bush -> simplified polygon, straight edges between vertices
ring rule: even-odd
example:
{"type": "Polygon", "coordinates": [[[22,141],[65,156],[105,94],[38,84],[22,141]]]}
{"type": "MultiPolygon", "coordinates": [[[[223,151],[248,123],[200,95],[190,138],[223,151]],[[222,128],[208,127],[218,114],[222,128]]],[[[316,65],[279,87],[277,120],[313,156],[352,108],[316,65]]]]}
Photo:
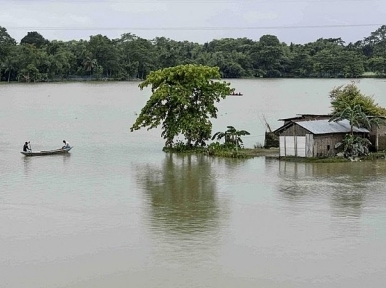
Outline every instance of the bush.
{"type": "Polygon", "coordinates": [[[346,158],[353,157],[365,156],[369,155],[369,148],[368,148],[371,144],[370,140],[369,139],[347,134],[343,140],[342,142],[343,144],[343,151],[344,155],[346,158]]]}

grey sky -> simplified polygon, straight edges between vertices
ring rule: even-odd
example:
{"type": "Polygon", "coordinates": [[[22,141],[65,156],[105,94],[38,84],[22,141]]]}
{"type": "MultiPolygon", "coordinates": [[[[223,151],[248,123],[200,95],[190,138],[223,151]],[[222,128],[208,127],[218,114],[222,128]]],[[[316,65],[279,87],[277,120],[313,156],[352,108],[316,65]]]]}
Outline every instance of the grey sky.
{"type": "Polygon", "coordinates": [[[0,0],[0,26],[5,27],[10,35],[19,42],[29,31],[37,31],[49,40],[70,40],[89,39],[90,35],[103,34],[111,39],[118,38],[124,33],[133,33],[142,38],[151,39],[162,36],[180,41],[185,40],[202,43],[226,37],[235,38],[246,37],[255,40],[266,34],[276,35],[280,41],[288,43],[292,42],[302,44],[315,41],[319,38],[335,38],[340,37],[347,43],[361,40],[386,22],[386,0],[220,0],[74,0],[0,0]]]}

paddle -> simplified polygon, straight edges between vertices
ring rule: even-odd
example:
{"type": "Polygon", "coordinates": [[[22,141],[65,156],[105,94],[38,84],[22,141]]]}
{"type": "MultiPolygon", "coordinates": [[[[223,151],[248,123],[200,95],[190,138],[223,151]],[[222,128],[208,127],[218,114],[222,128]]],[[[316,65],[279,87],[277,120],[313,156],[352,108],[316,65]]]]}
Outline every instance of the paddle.
{"type": "Polygon", "coordinates": [[[30,142],[31,141],[28,142],[29,146],[30,152],[32,152],[32,148],[30,142]]]}

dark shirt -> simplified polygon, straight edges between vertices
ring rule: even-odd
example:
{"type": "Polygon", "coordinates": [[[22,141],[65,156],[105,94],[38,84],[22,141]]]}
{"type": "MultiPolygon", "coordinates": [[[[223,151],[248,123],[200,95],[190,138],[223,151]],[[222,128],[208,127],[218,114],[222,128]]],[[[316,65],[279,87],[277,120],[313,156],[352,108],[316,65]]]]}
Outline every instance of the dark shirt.
{"type": "Polygon", "coordinates": [[[26,151],[30,150],[28,146],[28,144],[24,144],[23,149],[24,152],[28,152],[26,151]]]}

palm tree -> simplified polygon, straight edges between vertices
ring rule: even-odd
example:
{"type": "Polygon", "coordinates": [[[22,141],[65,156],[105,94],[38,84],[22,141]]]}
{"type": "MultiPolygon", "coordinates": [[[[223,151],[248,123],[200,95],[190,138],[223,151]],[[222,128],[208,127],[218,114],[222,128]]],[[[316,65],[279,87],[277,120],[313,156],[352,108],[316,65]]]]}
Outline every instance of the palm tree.
{"type": "Polygon", "coordinates": [[[97,65],[97,60],[95,59],[90,58],[92,57],[86,57],[86,59],[84,59],[83,64],[83,65],[86,70],[86,71],[90,72],[90,77],[91,79],[91,75],[93,70],[97,65]]]}
{"type": "Polygon", "coordinates": [[[375,125],[377,117],[371,118],[370,118],[362,111],[362,107],[361,105],[357,105],[353,106],[347,105],[347,106],[344,110],[336,112],[332,114],[330,119],[329,122],[335,122],[345,120],[345,119],[349,121],[350,125],[350,135],[353,135],[353,127],[355,126],[359,128],[364,127],[368,129],[370,129],[373,121],[375,125]]]}
{"type": "Polygon", "coordinates": [[[347,104],[346,108],[342,111],[333,113],[329,121],[337,122],[346,119],[350,122],[350,134],[353,135],[353,127],[355,126],[359,128],[362,127],[369,129],[374,126],[378,127],[385,122],[384,117],[378,116],[374,116],[366,115],[363,111],[362,106],[358,104],[353,107],[347,104]]]}
{"type": "Polygon", "coordinates": [[[10,80],[11,72],[15,70],[14,62],[9,58],[6,58],[2,65],[5,74],[8,73],[7,81],[10,82],[10,80]]]}
{"type": "Polygon", "coordinates": [[[231,144],[236,146],[236,152],[241,143],[243,143],[241,139],[241,136],[250,135],[250,133],[248,131],[244,130],[237,130],[232,126],[227,126],[228,130],[224,132],[218,132],[213,135],[212,140],[216,139],[219,140],[223,138],[225,138],[225,144],[231,144]]]}

